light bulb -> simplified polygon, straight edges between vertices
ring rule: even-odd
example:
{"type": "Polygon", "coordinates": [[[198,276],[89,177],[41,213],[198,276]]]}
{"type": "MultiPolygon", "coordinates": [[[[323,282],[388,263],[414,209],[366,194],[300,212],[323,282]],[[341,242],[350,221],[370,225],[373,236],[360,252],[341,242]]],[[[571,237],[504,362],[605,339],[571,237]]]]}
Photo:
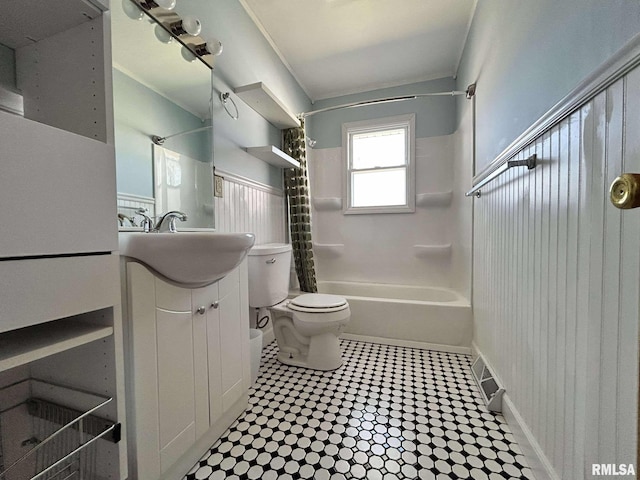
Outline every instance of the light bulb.
{"type": "Polygon", "coordinates": [[[122,0],[122,5],[124,13],[130,18],[134,20],[141,20],[144,16],[144,12],[134,3],[130,0],[122,0]]]}
{"type": "Polygon", "coordinates": [[[216,38],[212,37],[210,37],[206,39],[206,43],[207,49],[210,54],[214,56],[217,56],[221,54],[223,50],[223,46],[221,42],[216,38]]]}
{"type": "Polygon", "coordinates": [[[193,16],[185,16],[182,20],[182,27],[185,32],[190,35],[195,36],[199,35],[201,31],[201,22],[197,17],[193,16]]]}
{"type": "Polygon", "coordinates": [[[172,10],[175,8],[176,4],[176,0],[154,0],[159,6],[167,10],[172,10]]]}
{"type": "Polygon", "coordinates": [[[181,53],[183,58],[187,61],[190,62],[194,62],[196,59],[196,57],[192,51],[183,45],[181,49],[181,53]]]}
{"type": "Polygon", "coordinates": [[[173,41],[173,37],[162,27],[160,25],[156,25],[154,29],[154,33],[157,39],[163,43],[168,44],[172,42],[173,41]]]}

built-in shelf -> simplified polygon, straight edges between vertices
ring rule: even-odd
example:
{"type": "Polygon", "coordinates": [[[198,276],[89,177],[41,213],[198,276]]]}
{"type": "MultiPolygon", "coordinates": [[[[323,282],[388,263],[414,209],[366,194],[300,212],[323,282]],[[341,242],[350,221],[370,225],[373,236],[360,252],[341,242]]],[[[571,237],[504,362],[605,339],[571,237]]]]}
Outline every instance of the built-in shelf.
{"type": "Polygon", "coordinates": [[[451,254],[451,244],[445,244],[441,245],[413,245],[414,255],[419,258],[425,258],[441,256],[447,256],[451,254]]]}
{"type": "Polygon", "coordinates": [[[113,327],[109,326],[95,325],[76,320],[65,319],[14,330],[0,334],[0,371],[6,370],[38,360],[57,353],[113,335],[113,327]]]}
{"type": "Polygon", "coordinates": [[[416,206],[421,207],[437,207],[450,206],[453,195],[453,191],[447,191],[445,192],[439,192],[416,194],[416,206]]]}
{"type": "Polygon", "coordinates": [[[249,147],[245,150],[253,156],[262,160],[272,165],[283,168],[293,168],[291,167],[299,168],[300,164],[298,161],[276,147],[271,145],[267,146],[255,147],[249,147]]]}
{"type": "Polygon", "coordinates": [[[249,106],[262,116],[269,122],[280,129],[300,127],[300,122],[297,117],[290,112],[283,104],[262,82],[256,83],[235,88],[234,92],[249,106]]]}
{"type": "Polygon", "coordinates": [[[342,197],[315,197],[311,200],[316,210],[321,211],[331,211],[342,210],[342,197]]]}

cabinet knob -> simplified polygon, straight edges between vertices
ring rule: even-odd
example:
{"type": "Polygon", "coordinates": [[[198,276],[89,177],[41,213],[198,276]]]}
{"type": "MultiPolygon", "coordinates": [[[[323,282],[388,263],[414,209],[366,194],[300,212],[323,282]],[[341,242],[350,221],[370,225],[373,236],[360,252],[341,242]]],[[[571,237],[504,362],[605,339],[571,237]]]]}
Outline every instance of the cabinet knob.
{"type": "Polygon", "coordinates": [[[196,312],[197,314],[204,315],[206,311],[206,308],[203,306],[201,306],[197,308],[196,312]]]}
{"type": "Polygon", "coordinates": [[[219,302],[216,301],[211,304],[211,308],[217,309],[219,306],[219,302]]]}

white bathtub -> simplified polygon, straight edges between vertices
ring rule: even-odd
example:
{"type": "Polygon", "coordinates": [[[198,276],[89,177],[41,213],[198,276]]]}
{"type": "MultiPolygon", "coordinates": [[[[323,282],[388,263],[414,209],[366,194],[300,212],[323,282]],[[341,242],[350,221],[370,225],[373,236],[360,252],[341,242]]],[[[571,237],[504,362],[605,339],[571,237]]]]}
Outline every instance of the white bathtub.
{"type": "Polygon", "coordinates": [[[352,315],[343,337],[344,338],[462,353],[469,353],[472,339],[472,315],[470,303],[455,291],[443,288],[331,281],[318,281],[319,293],[337,294],[348,299],[352,315]]]}

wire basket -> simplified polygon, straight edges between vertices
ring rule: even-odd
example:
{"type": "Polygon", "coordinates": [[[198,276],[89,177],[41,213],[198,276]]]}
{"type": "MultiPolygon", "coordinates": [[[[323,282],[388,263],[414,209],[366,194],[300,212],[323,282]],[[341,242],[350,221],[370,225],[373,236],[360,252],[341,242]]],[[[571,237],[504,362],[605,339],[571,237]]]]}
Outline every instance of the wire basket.
{"type": "MultiPolygon", "coordinates": [[[[94,399],[93,406],[84,411],[60,404],[47,399],[31,396],[0,411],[0,431],[8,429],[11,433],[11,439],[4,438],[8,432],[3,431],[3,445],[9,445],[13,451],[13,455],[6,455],[6,451],[2,452],[0,470],[0,480],[96,480],[98,476],[98,458],[99,438],[116,442],[120,439],[120,425],[95,415],[93,413],[111,402],[112,398],[91,395],[94,399]],[[20,425],[20,430],[16,429],[15,425],[20,425]]],[[[65,388],[30,379],[28,391],[31,395],[35,391],[43,392],[50,388],[60,389],[65,388]],[[34,383],[41,387],[45,385],[45,389],[31,388],[34,383]]]]}

